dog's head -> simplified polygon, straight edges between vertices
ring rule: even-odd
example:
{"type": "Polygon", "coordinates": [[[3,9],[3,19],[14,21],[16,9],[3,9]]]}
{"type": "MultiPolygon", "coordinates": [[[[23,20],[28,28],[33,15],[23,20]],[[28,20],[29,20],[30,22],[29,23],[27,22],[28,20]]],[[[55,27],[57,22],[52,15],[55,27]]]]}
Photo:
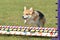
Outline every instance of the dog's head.
{"type": "Polygon", "coordinates": [[[33,8],[28,9],[25,7],[24,6],[23,16],[22,17],[25,21],[26,24],[26,21],[30,19],[32,17],[33,13],[33,8]]]}

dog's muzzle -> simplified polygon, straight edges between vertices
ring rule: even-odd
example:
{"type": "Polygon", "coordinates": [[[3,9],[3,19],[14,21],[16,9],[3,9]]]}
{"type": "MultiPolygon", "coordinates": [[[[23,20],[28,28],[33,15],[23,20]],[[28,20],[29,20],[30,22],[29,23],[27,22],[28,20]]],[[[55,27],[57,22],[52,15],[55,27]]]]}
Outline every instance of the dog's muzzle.
{"type": "Polygon", "coordinates": [[[28,21],[26,20],[28,20],[32,17],[29,15],[23,15],[22,17],[24,20],[25,25],[28,21]]]}
{"type": "Polygon", "coordinates": [[[22,18],[26,20],[26,19],[30,19],[32,17],[29,15],[23,15],[22,18]]]}
{"type": "Polygon", "coordinates": [[[27,18],[28,20],[28,16],[22,16],[22,18],[26,20],[27,18]]]}

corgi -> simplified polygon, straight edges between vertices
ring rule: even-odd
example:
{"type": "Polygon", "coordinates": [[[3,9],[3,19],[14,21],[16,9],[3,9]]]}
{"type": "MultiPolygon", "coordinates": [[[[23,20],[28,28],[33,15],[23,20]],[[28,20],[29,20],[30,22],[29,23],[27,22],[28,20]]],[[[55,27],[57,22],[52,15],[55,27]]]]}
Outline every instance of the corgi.
{"type": "Polygon", "coordinates": [[[32,7],[29,9],[28,10],[25,6],[24,8],[23,14],[22,18],[24,19],[24,23],[27,24],[34,24],[38,26],[39,27],[44,27],[45,21],[45,17],[42,12],[34,10],[32,7]]]}

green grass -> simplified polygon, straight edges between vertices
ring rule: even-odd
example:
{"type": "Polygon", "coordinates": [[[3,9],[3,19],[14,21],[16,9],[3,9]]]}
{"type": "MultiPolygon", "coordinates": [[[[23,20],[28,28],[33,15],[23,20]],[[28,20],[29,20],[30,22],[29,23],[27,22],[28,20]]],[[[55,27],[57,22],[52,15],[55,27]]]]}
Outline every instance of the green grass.
{"type": "MultiPolygon", "coordinates": [[[[57,25],[55,24],[57,21],[57,19],[55,17],[57,16],[57,12],[55,10],[57,9],[57,5],[55,3],[58,1],[56,0],[0,0],[0,25],[16,25],[21,26],[19,25],[23,26],[27,26],[23,23],[22,14],[23,16],[23,7],[26,6],[27,6],[27,8],[33,7],[35,10],[39,10],[44,13],[44,14],[46,18],[46,22],[45,27],[57,27],[57,25]]],[[[20,36],[7,36],[3,35],[5,36],[0,36],[0,40],[50,40],[50,38],[46,38],[38,37],[34,37],[20,36]]]]}

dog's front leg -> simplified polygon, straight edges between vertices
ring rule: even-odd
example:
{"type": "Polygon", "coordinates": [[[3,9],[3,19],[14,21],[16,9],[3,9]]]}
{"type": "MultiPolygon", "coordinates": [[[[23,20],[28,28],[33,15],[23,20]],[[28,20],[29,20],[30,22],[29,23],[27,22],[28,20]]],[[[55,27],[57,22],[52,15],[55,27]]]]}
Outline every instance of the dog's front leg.
{"type": "Polygon", "coordinates": [[[37,26],[40,27],[39,23],[37,26]]]}
{"type": "Polygon", "coordinates": [[[28,21],[24,20],[24,24],[26,24],[26,22],[28,21]]]}
{"type": "Polygon", "coordinates": [[[40,26],[40,22],[38,20],[37,25],[39,28],[40,26]]]}

